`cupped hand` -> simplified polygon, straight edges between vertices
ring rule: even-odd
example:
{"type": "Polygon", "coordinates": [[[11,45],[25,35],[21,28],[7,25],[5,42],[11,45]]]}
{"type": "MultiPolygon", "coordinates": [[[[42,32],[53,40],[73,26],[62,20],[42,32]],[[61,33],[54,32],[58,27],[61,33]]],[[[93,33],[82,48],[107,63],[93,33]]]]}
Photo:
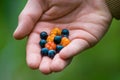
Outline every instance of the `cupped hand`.
{"type": "Polygon", "coordinates": [[[15,32],[14,33],[14,37],[17,39],[22,39],[27,36],[28,38],[26,51],[27,55],[26,58],[28,66],[33,69],[39,69],[42,73],[47,74],[54,72],[62,71],[71,61],[73,57],[81,52],[86,49],[91,47],[97,43],[103,36],[107,31],[108,29],[108,27],[112,19],[112,17],[105,3],[105,0],[28,0],[28,1],[25,7],[21,13],[19,17],[19,21],[18,26],[15,32]],[[39,44],[40,38],[40,34],[42,31],[46,31],[49,35],[50,31],[55,27],[59,27],[61,29],[67,28],[70,32],[70,34],[69,38],[71,41],[69,45],[68,45],[64,48],[52,59],[48,57],[41,57],[40,52],[40,49],[41,51],[39,44]]]}

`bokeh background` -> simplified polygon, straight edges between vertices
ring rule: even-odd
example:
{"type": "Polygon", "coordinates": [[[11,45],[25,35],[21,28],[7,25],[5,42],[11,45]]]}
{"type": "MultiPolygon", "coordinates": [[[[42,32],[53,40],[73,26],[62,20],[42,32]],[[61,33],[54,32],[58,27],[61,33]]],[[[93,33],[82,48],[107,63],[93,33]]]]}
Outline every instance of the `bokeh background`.
{"type": "Polygon", "coordinates": [[[63,71],[58,73],[54,73],[49,75],[43,75],[40,71],[36,70],[32,70],[26,65],[25,54],[26,39],[25,39],[18,41],[14,39],[12,35],[17,25],[17,18],[20,12],[23,8],[26,2],[26,0],[1,0],[0,3],[0,80],[120,80],[120,21],[113,19],[113,21],[111,25],[109,30],[102,40],[94,47],[88,50],[83,52],[79,55],[75,57],[70,65],[63,71]]]}

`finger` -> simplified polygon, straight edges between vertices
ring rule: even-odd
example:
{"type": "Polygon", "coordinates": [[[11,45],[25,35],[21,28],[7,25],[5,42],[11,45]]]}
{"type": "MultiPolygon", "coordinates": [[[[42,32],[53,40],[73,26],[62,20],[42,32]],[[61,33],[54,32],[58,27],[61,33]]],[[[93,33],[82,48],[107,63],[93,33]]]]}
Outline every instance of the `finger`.
{"type": "Polygon", "coordinates": [[[40,64],[41,59],[40,52],[40,47],[38,43],[39,43],[40,39],[38,34],[36,33],[32,33],[29,37],[28,39],[27,48],[26,47],[27,54],[26,58],[28,66],[33,69],[38,69],[40,64]]]}
{"type": "Polygon", "coordinates": [[[40,17],[42,13],[42,9],[38,1],[34,0],[28,0],[28,1],[25,7],[19,16],[18,26],[13,35],[16,39],[22,39],[23,38],[30,33],[34,26],[36,22],[40,17]]]}
{"type": "Polygon", "coordinates": [[[51,63],[50,67],[53,72],[57,72],[61,71],[68,65],[69,65],[72,59],[73,58],[67,59],[66,60],[61,58],[58,53],[56,56],[55,54],[55,56],[51,63]]]}
{"type": "Polygon", "coordinates": [[[76,39],[74,40],[67,46],[62,49],[59,54],[62,59],[68,59],[83,51],[84,50],[89,47],[89,46],[88,42],[82,39],[76,39]]]}
{"type": "Polygon", "coordinates": [[[43,74],[47,74],[51,73],[50,65],[52,60],[48,57],[46,56],[44,57],[43,57],[41,62],[40,65],[39,69],[43,74]]]}

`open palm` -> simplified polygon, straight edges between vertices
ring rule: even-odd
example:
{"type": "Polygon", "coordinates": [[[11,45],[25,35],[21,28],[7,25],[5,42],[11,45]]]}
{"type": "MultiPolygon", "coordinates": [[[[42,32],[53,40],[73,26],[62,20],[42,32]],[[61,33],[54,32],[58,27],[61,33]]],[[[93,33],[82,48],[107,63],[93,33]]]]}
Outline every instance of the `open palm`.
{"type": "Polygon", "coordinates": [[[96,44],[107,31],[108,29],[108,27],[112,18],[110,13],[106,6],[105,5],[105,1],[103,0],[91,0],[93,1],[87,0],[50,0],[29,0],[27,4],[21,13],[19,19],[19,24],[14,34],[14,37],[17,39],[21,39],[25,37],[26,36],[28,36],[27,49],[26,47],[27,54],[26,58],[28,66],[34,69],[39,69],[42,73],[46,74],[63,70],[71,61],[73,57],[74,56],[84,50],[96,44]],[[71,43],[60,51],[53,59],[51,59],[48,57],[41,57],[40,52],[40,48],[39,44],[38,44],[40,40],[40,35],[39,37],[40,32],[45,31],[49,34],[50,32],[54,27],[58,27],[62,29],[66,28],[70,31],[70,35],[69,38],[71,41],[71,43]]]}

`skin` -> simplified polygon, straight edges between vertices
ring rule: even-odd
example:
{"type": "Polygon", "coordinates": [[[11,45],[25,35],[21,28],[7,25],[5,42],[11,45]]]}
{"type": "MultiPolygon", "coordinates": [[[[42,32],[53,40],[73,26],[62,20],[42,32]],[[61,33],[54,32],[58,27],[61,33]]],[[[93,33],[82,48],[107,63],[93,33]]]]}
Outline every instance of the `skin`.
{"type": "Polygon", "coordinates": [[[76,55],[80,53],[88,48],[90,48],[100,41],[100,40],[104,35],[107,31],[111,22],[112,18],[112,17],[105,3],[105,0],[59,0],[28,0],[28,1],[25,7],[19,16],[19,21],[18,26],[13,35],[15,39],[22,39],[27,36],[28,37],[27,41],[26,50],[26,60],[29,67],[33,69],[38,69],[44,74],[49,74],[49,73],[62,71],[65,67],[69,65],[72,60],[72,58],[76,55]],[[52,59],[51,59],[47,57],[41,57],[40,52],[40,48],[39,44],[40,38],[39,36],[40,32],[45,31],[49,34],[49,33],[54,27],[58,27],[62,29],[66,28],[70,31],[70,35],[69,38],[71,41],[71,43],[63,49],[52,59]]]}

